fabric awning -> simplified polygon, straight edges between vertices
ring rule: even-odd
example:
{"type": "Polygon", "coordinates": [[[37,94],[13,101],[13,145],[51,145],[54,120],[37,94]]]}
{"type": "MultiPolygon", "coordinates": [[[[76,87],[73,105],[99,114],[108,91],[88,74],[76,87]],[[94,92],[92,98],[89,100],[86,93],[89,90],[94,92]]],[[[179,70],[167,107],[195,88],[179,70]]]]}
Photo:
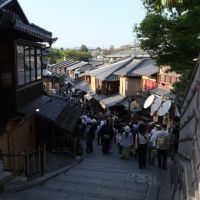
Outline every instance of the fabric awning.
{"type": "Polygon", "coordinates": [[[110,107],[115,105],[123,99],[125,98],[125,96],[119,95],[115,95],[107,98],[103,98],[105,99],[100,100],[100,104],[104,107],[110,107]]]}

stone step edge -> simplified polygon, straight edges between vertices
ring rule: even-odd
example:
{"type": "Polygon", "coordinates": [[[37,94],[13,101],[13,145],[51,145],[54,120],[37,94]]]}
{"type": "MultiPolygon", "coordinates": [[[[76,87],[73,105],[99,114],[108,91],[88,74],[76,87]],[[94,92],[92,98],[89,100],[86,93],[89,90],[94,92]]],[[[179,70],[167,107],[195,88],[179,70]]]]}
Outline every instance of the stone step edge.
{"type": "MultiPolygon", "coordinates": [[[[141,185],[140,188],[134,189],[135,188],[131,189],[124,188],[131,191],[145,192],[144,191],[146,188],[147,190],[152,186],[149,184],[144,182],[145,185],[146,183],[145,187],[146,185],[148,186],[144,189],[142,189],[141,185]]],[[[112,189],[119,189],[123,188],[121,186],[109,185],[102,185],[102,187],[106,187],[112,189]]],[[[81,185],[96,186],[98,186],[102,184],[94,183],[89,183],[85,182],[83,183],[79,182],[78,184],[81,185]]],[[[73,182],[71,181],[69,181],[65,180],[67,181],[60,179],[59,179],[56,181],[55,182],[65,183],[72,184],[77,184],[73,182]]],[[[46,186],[48,187],[48,185],[43,185],[46,186]]]]}
{"type": "Polygon", "coordinates": [[[76,191],[72,191],[65,189],[67,190],[63,189],[58,189],[58,190],[52,187],[43,187],[43,190],[54,192],[65,193],[75,195],[79,196],[78,195],[86,197],[92,197],[101,199],[105,199],[120,200],[148,200],[147,196],[145,194],[145,197],[131,197],[117,196],[105,194],[98,194],[92,193],[87,191],[87,192],[76,191]]]}
{"type": "Polygon", "coordinates": [[[19,184],[14,186],[10,186],[3,188],[3,193],[12,193],[24,190],[29,189],[36,186],[41,184],[45,182],[51,178],[52,178],[62,173],[64,173],[68,171],[73,168],[85,159],[86,156],[82,156],[84,157],[79,158],[74,164],[66,166],[45,175],[37,178],[31,181],[27,182],[24,184],[19,184]]]}

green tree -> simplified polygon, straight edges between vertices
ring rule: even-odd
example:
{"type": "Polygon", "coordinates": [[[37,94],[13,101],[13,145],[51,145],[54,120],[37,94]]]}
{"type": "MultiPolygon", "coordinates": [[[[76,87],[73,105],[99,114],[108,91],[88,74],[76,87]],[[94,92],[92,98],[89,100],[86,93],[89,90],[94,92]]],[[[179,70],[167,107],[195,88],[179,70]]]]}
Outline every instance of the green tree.
{"type": "Polygon", "coordinates": [[[50,49],[49,60],[50,64],[58,63],[64,61],[64,57],[65,59],[69,59],[77,61],[85,61],[87,62],[89,60],[90,56],[91,56],[89,52],[77,50],[71,49],[62,49],[52,48],[50,49]]]}
{"type": "MultiPolygon", "coordinates": [[[[134,29],[140,41],[142,48],[150,53],[150,54],[156,61],[158,65],[170,65],[172,70],[183,75],[181,80],[184,85],[187,85],[190,79],[193,69],[195,65],[195,60],[198,56],[200,48],[200,42],[198,38],[200,31],[200,20],[196,20],[200,18],[200,1],[180,0],[143,0],[144,5],[147,11],[146,15],[142,22],[138,25],[135,25],[134,29]]],[[[174,88],[178,89],[178,85],[174,88]]]]}
{"type": "Polygon", "coordinates": [[[61,53],[61,50],[60,50],[56,48],[51,48],[49,51],[49,63],[52,64],[57,63],[57,61],[62,59],[63,57],[61,53]]]}
{"type": "Polygon", "coordinates": [[[87,49],[86,45],[82,44],[80,48],[80,51],[87,52],[88,52],[88,47],[87,49]]]}

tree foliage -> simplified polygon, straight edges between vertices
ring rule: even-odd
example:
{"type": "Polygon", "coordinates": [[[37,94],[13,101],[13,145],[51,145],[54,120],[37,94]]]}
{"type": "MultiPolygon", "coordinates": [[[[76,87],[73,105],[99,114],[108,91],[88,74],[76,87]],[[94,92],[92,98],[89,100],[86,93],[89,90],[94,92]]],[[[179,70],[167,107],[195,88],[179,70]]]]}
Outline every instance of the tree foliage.
{"type": "Polygon", "coordinates": [[[188,82],[191,76],[191,74],[195,65],[195,60],[198,56],[200,48],[200,40],[198,39],[200,34],[200,13],[200,1],[182,0],[143,0],[143,3],[147,11],[146,15],[142,22],[138,25],[135,25],[134,29],[140,41],[142,48],[150,53],[151,56],[156,60],[158,65],[170,65],[172,70],[183,75],[182,81],[188,82]]]}
{"type": "Polygon", "coordinates": [[[77,61],[85,61],[87,62],[89,60],[90,56],[89,52],[84,50],[85,51],[80,50],[70,49],[63,49],[51,48],[50,51],[49,62],[50,64],[57,63],[64,61],[65,59],[69,59],[77,61]]]}
{"type": "Polygon", "coordinates": [[[88,47],[87,49],[86,45],[82,44],[80,48],[80,51],[84,52],[88,52],[88,47]]]}

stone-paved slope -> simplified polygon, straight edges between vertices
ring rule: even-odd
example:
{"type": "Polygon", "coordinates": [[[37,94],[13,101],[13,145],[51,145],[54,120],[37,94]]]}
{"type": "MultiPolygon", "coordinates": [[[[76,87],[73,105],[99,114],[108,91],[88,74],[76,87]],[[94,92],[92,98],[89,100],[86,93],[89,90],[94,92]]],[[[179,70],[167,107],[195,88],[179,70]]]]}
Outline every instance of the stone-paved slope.
{"type": "Polygon", "coordinates": [[[31,189],[15,193],[7,194],[0,194],[0,200],[143,200],[156,199],[152,195],[152,186],[154,186],[155,180],[154,168],[150,168],[139,170],[136,162],[134,158],[128,161],[120,160],[118,155],[113,153],[112,155],[106,156],[101,155],[99,146],[97,147],[95,153],[91,154],[84,159],[80,164],[70,170],[55,177],[49,180],[42,185],[31,189]]]}

